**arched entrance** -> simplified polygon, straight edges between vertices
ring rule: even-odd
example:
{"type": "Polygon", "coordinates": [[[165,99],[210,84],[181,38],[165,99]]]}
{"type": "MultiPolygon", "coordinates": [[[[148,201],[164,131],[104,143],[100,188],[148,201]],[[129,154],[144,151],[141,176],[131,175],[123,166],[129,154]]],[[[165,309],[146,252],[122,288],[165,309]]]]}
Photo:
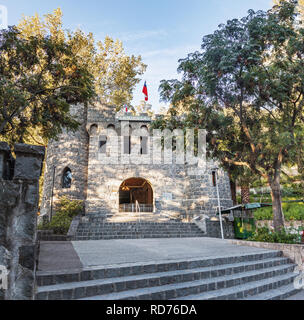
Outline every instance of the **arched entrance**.
{"type": "Polygon", "coordinates": [[[129,178],[122,183],[119,189],[119,212],[153,212],[153,191],[151,186],[149,182],[142,178],[129,178]]]}

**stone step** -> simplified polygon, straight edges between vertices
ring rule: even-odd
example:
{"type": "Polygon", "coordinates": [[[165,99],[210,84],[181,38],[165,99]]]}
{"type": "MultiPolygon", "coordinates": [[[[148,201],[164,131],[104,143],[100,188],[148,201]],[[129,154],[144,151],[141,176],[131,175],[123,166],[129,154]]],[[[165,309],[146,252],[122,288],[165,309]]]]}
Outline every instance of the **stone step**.
{"type": "Polygon", "coordinates": [[[135,229],[129,230],[121,230],[123,231],[117,230],[104,230],[100,229],[102,230],[91,230],[77,231],[77,234],[116,234],[120,235],[129,234],[165,234],[163,233],[170,234],[180,234],[178,233],[185,234],[199,234],[203,232],[199,229],[195,230],[133,230],[135,229]]]}
{"type": "Polygon", "coordinates": [[[95,236],[89,237],[78,237],[78,236],[73,239],[73,241],[79,241],[106,240],[127,240],[146,239],[167,239],[171,238],[172,239],[189,238],[193,238],[204,237],[204,235],[200,236],[195,235],[195,236],[188,235],[164,236],[165,235],[155,236],[156,235],[150,236],[146,235],[144,236],[109,236],[93,237],[95,236]]]}
{"type": "Polygon", "coordinates": [[[93,232],[91,231],[98,232],[128,232],[132,231],[136,232],[141,231],[145,232],[148,231],[154,232],[158,231],[165,232],[180,232],[185,232],[198,231],[201,229],[197,228],[186,229],[176,228],[172,228],[168,229],[164,228],[146,228],[140,229],[142,228],[118,229],[104,229],[101,227],[99,228],[95,228],[79,229],[76,231],[83,232],[93,232]]]}
{"type": "Polygon", "coordinates": [[[253,295],[258,292],[258,288],[262,288],[268,284],[270,290],[274,286],[278,287],[289,284],[293,281],[295,275],[291,273],[294,266],[290,265],[291,266],[286,266],[271,268],[259,271],[254,271],[237,274],[229,276],[180,283],[176,283],[154,287],[142,288],[119,292],[110,293],[81,298],[78,300],[166,300],[175,299],[182,300],[183,298],[186,300],[209,300],[213,298],[220,299],[237,298],[237,293],[239,293],[239,297],[249,295],[253,295]]]}
{"type": "Polygon", "coordinates": [[[204,233],[193,223],[171,222],[160,223],[154,222],[146,222],[110,223],[106,222],[100,223],[89,221],[91,222],[83,222],[79,225],[76,233],[75,240],[98,240],[102,239],[106,240],[115,239],[130,239],[153,238],[164,238],[199,237],[203,237],[204,233]]]}
{"type": "Polygon", "coordinates": [[[293,295],[297,294],[298,292],[303,291],[300,289],[296,289],[293,283],[277,288],[252,296],[248,296],[242,300],[284,300],[293,295]]]}
{"type": "Polygon", "coordinates": [[[79,241],[100,240],[113,240],[142,239],[154,239],[183,238],[195,238],[204,237],[204,235],[179,234],[173,235],[164,235],[166,234],[156,235],[155,234],[151,235],[146,234],[144,235],[119,235],[97,236],[76,236],[74,240],[75,241],[79,241]]]}
{"type": "Polygon", "coordinates": [[[91,226],[95,226],[107,228],[121,228],[126,227],[124,228],[133,227],[147,227],[156,228],[160,227],[169,228],[175,228],[179,227],[180,228],[189,228],[197,226],[194,224],[182,224],[178,223],[166,224],[157,224],[153,223],[149,224],[145,223],[146,224],[140,223],[125,223],[117,224],[119,223],[108,224],[96,223],[92,222],[90,223],[80,223],[80,226],[84,227],[91,226]]]}
{"type": "Polygon", "coordinates": [[[123,235],[127,233],[130,234],[164,234],[162,233],[173,234],[184,233],[184,234],[188,233],[199,234],[202,232],[200,229],[194,230],[133,230],[135,229],[127,230],[104,230],[100,229],[100,230],[93,229],[91,230],[81,230],[77,231],[77,234],[103,234],[107,235],[110,234],[114,234],[123,235]]]}
{"type": "Polygon", "coordinates": [[[38,240],[43,241],[70,241],[70,237],[66,235],[42,235],[40,236],[39,236],[38,240]]]}
{"type": "Polygon", "coordinates": [[[195,224],[193,223],[185,223],[177,222],[167,223],[163,223],[149,222],[151,223],[145,222],[138,222],[140,223],[134,222],[126,222],[106,223],[90,221],[91,222],[80,222],[80,225],[95,225],[107,227],[115,227],[134,226],[148,226],[155,227],[170,226],[174,227],[181,226],[179,227],[195,226],[195,224]]]}
{"type": "Polygon", "coordinates": [[[89,238],[87,239],[93,238],[97,238],[106,239],[110,238],[115,239],[129,239],[136,238],[142,239],[144,238],[149,239],[156,238],[154,239],[165,238],[198,238],[203,237],[206,235],[199,233],[169,233],[171,234],[165,233],[159,233],[157,234],[153,233],[151,234],[147,233],[141,234],[143,233],[126,233],[124,234],[78,234],[74,237],[76,238],[89,238]]]}
{"type": "Polygon", "coordinates": [[[120,231],[114,232],[115,231],[109,232],[95,231],[77,232],[76,236],[85,235],[96,235],[101,236],[106,235],[104,236],[113,235],[122,235],[120,236],[129,235],[150,235],[148,236],[155,235],[198,235],[198,236],[202,234],[204,232],[200,231],[179,231],[181,232],[175,231],[160,231],[156,232],[150,231],[137,231],[129,230],[131,231],[119,232],[120,231]]]}
{"type": "Polygon", "coordinates": [[[156,238],[161,237],[198,237],[202,236],[202,234],[198,232],[182,233],[143,233],[139,232],[119,233],[94,233],[88,232],[90,233],[79,233],[75,236],[78,237],[125,237],[129,236],[140,237],[145,237],[149,238],[154,237],[156,238]]]}
{"type": "MultiPolygon", "coordinates": [[[[156,218],[150,217],[139,218],[137,217],[120,218],[114,217],[116,218],[107,218],[105,221],[108,223],[143,223],[141,222],[150,223],[171,223],[169,222],[177,223],[181,221],[176,221],[172,219],[160,218],[154,219],[156,218]]],[[[103,221],[97,220],[95,221],[99,222],[101,222],[103,221]]]]}
{"type": "Polygon", "coordinates": [[[286,274],[261,280],[256,281],[249,283],[239,285],[235,287],[221,289],[203,293],[199,294],[194,294],[182,297],[177,300],[238,300],[247,299],[255,296],[260,295],[260,297],[264,297],[263,293],[265,293],[275,289],[279,290],[284,287],[292,290],[287,293],[289,296],[295,293],[292,289],[294,280],[296,276],[294,273],[291,272],[286,274]]]}
{"type": "Polygon", "coordinates": [[[284,264],[288,263],[288,259],[281,256],[281,252],[272,250],[260,253],[222,257],[216,258],[200,258],[177,261],[160,261],[156,263],[127,264],[108,267],[97,267],[86,268],[83,270],[77,270],[73,272],[66,270],[54,272],[47,272],[37,271],[37,282],[38,286],[46,286],[50,285],[70,282],[85,281],[117,277],[121,277],[155,273],[180,270],[191,270],[201,268],[214,268],[214,270],[218,270],[236,268],[233,272],[248,271],[260,268],[262,264],[269,267],[269,261],[273,261],[274,265],[284,264]],[[258,267],[251,267],[253,266],[260,266],[258,267]]]}
{"type": "Polygon", "coordinates": [[[194,231],[201,230],[197,227],[187,227],[189,228],[181,227],[161,227],[157,228],[145,227],[128,227],[116,228],[112,228],[100,226],[91,226],[89,227],[80,227],[76,230],[79,231],[90,231],[94,230],[99,231],[138,231],[142,230],[143,231],[159,231],[157,230],[165,231],[194,231]]]}
{"type": "MultiPolygon", "coordinates": [[[[106,299],[111,296],[114,299],[114,295],[118,296],[115,299],[146,299],[150,288],[152,294],[149,299],[163,296],[166,299],[181,297],[186,295],[235,286],[245,283],[278,276],[284,274],[291,273],[294,268],[294,264],[288,263],[288,259],[284,258],[274,258],[257,261],[235,263],[230,265],[226,265],[211,266],[199,268],[147,273],[139,274],[130,276],[83,281],[71,282],[57,284],[39,287],[36,298],[40,300],[52,300],[71,299],[88,298],[94,296],[98,296],[106,299]]],[[[150,269],[144,268],[142,271],[150,269]]],[[[255,257],[253,255],[247,258],[255,257]]]]}
{"type": "Polygon", "coordinates": [[[172,224],[157,223],[150,223],[152,224],[144,223],[117,223],[107,224],[95,222],[82,222],[81,221],[80,226],[84,227],[93,226],[113,228],[121,228],[126,227],[124,228],[131,227],[149,227],[153,228],[162,227],[169,228],[167,227],[177,228],[175,227],[186,228],[193,227],[197,226],[193,223],[194,224],[170,223],[172,224]]]}
{"type": "Polygon", "coordinates": [[[53,230],[37,230],[37,234],[40,235],[38,234],[45,235],[52,235],[54,233],[53,230]]]}

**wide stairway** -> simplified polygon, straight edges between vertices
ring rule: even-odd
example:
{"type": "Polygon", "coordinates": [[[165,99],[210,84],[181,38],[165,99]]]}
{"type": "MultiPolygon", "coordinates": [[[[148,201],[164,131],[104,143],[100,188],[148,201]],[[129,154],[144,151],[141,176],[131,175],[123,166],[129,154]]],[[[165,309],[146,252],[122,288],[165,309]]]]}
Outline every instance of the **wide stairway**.
{"type": "Polygon", "coordinates": [[[126,215],[117,215],[113,217],[105,219],[98,216],[94,216],[84,217],[79,223],[74,240],[100,240],[123,239],[163,238],[201,237],[205,236],[204,234],[196,224],[182,222],[178,220],[163,216],[158,216],[156,217],[151,214],[141,214],[141,216],[137,215],[130,215],[126,217],[126,215]]]}
{"type": "Polygon", "coordinates": [[[74,299],[93,300],[204,300],[233,300],[237,299],[270,300],[284,299],[298,292],[292,284],[297,274],[293,273],[295,265],[281,255],[280,251],[262,251],[264,252],[221,257],[203,258],[175,261],[166,261],[155,263],[143,263],[129,264],[107,267],[94,267],[75,272],[38,272],[37,277],[38,288],[36,296],[36,300],[70,300],[74,299]]]}

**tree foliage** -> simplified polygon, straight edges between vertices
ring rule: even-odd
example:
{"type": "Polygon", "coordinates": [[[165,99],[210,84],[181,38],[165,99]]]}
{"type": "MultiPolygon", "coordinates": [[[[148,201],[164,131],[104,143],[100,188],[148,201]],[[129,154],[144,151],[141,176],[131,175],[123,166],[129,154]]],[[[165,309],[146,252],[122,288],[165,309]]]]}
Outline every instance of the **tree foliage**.
{"type": "Polygon", "coordinates": [[[79,29],[75,31],[64,31],[62,24],[62,11],[58,8],[51,14],[44,15],[44,20],[37,15],[30,17],[24,17],[18,26],[19,29],[26,38],[33,35],[42,36],[50,35],[51,38],[59,39],[66,42],[70,45],[75,56],[81,59],[83,66],[87,67],[90,73],[94,76],[95,82],[95,89],[97,93],[105,103],[116,106],[119,110],[125,104],[129,104],[133,97],[133,91],[136,85],[140,80],[139,76],[143,74],[147,66],[143,64],[141,56],[137,57],[133,55],[129,56],[125,53],[122,42],[118,40],[114,41],[111,37],[107,36],[103,41],[96,42],[92,33],[86,34],[79,29]]]}
{"type": "MultiPolygon", "coordinates": [[[[302,20],[303,22],[304,16],[304,0],[298,0],[296,4],[296,9],[298,14],[299,20],[302,20]]],[[[273,0],[274,5],[281,6],[285,0],[273,0]]]]}
{"type": "Polygon", "coordinates": [[[272,191],[275,229],[282,228],[284,221],[281,204],[280,181],[282,165],[295,163],[300,150],[304,148],[304,120],[303,116],[304,96],[304,29],[297,23],[297,1],[281,1],[280,5],[267,12],[249,10],[248,15],[241,19],[233,19],[219,26],[215,33],[203,37],[202,50],[191,54],[187,58],[180,60],[179,70],[183,75],[182,80],[162,81],[160,88],[162,99],[172,102],[174,110],[181,102],[189,115],[196,106],[205,117],[194,120],[194,125],[199,124],[209,131],[209,153],[221,159],[224,163],[247,168],[251,172],[266,179],[272,191]]]}
{"type": "Polygon", "coordinates": [[[14,26],[0,32],[0,137],[10,142],[18,141],[23,142],[25,138],[36,132],[43,138],[50,138],[55,137],[61,132],[63,127],[75,130],[78,126],[78,122],[73,119],[69,112],[70,104],[87,103],[94,97],[94,81],[92,75],[80,62],[79,58],[73,54],[70,46],[60,39],[55,40],[47,36],[38,37],[32,36],[25,39],[14,26]]]}

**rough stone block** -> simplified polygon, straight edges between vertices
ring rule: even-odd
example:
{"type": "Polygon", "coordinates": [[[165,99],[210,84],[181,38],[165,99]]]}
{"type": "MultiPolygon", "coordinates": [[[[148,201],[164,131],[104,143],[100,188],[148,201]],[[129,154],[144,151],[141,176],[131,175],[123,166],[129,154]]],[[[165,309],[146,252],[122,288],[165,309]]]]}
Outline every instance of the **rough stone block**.
{"type": "Polygon", "coordinates": [[[37,199],[39,199],[39,188],[38,184],[33,184],[35,185],[28,185],[27,188],[25,198],[25,203],[33,207],[37,205],[37,199]]]}
{"type": "Polygon", "coordinates": [[[0,245],[0,265],[2,265],[8,267],[9,265],[9,263],[12,257],[11,253],[4,247],[0,245]]]}
{"type": "Polygon", "coordinates": [[[61,296],[62,292],[63,291],[57,290],[59,291],[53,291],[49,292],[48,296],[48,300],[61,300],[62,298],[61,299],[62,295],[61,296]]]}
{"type": "Polygon", "coordinates": [[[7,224],[6,215],[2,214],[1,213],[0,211],[0,245],[5,243],[6,235],[6,226],[7,224]]]}
{"type": "Polygon", "coordinates": [[[75,288],[74,291],[74,299],[79,299],[85,297],[86,293],[85,292],[85,288],[83,287],[77,287],[79,288],[75,288]]]}
{"type": "Polygon", "coordinates": [[[30,245],[32,246],[23,246],[19,247],[19,264],[24,267],[28,269],[33,270],[35,269],[36,253],[35,249],[35,245],[30,245]]]}
{"type": "Polygon", "coordinates": [[[36,146],[21,144],[16,144],[14,149],[16,156],[14,179],[31,180],[38,180],[41,174],[42,162],[44,158],[45,151],[45,147],[36,146]]]}
{"type": "Polygon", "coordinates": [[[0,141],[0,179],[3,178],[5,170],[5,161],[8,157],[10,153],[10,149],[7,143],[2,141],[0,141]]]}

